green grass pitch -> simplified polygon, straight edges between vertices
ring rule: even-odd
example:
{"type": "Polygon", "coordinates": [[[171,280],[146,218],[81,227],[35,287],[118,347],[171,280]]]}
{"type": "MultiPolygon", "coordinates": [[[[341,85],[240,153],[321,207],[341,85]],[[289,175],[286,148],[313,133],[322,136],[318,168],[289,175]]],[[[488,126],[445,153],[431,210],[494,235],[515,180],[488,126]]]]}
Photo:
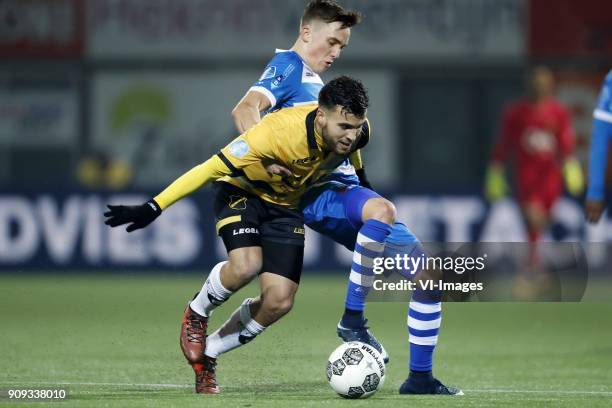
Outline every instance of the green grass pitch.
{"type": "MultiPolygon", "coordinates": [[[[217,372],[223,394],[216,396],[194,395],[192,371],[183,360],[178,343],[179,326],[185,303],[201,285],[201,278],[195,275],[154,276],[49,276],[0,276],[0,405],[23,406],[6,398],[7,389],[48,388],[65,388],[70,396],[66,401],[38,402],[34,406],[193,407],[408,406],[418,407],[501,406],[612,406],[612,303],[553,303],[511,304],[494,303],[444,304],[443,322],[435,360],[435,374],[444,382],[461,387],[467,394],[462,397],[410,397],[398,395],[397,390],[407,373],[408,342],[405,324],[407,304],[398,303],[375,303],[368,305],[367,314],[373,331],[385,345],[391,356],[384,388],[368,400],[344,400],[334,394],[326,383],[325,365],[328,355],[339,343],[334,330],[344,302],[345,278],[337,274],[333,278],[305,273],[293,311],[253,342],[220,358],[217,372]]],[[[211,325],[216,328],[247,295],[256,295],[259,286],[253,284],[234,297],[213,316],[211,325]]]]}

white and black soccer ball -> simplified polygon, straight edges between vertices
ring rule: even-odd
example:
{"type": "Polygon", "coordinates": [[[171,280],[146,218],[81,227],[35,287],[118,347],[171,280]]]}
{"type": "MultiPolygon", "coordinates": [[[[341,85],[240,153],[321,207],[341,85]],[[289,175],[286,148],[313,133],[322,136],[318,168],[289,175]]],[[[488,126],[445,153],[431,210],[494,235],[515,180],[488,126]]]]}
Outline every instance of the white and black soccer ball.
{"type": "Polygon", "coordinates": [[[341,396],[347,398],[366,398],[370,396],[383,386],[385,378],[385,367],[383,359],[378,351],[369,345],[361,342],[348,342],[341,345],[332,352],[327,362],[326,372],[328,381],[333,390],[341,396]]]}

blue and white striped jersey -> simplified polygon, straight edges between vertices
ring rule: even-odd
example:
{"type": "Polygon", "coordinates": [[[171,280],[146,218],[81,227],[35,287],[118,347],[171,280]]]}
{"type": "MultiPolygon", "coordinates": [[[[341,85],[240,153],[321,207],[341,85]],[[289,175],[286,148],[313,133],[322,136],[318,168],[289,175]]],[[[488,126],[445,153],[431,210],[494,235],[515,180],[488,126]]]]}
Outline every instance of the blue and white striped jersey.
{"type": "Polygon", "coordinates": [[[592,200],[603,200],[605,195],[605,181],[609,147],[612,143],[612,69],[605,78],[593,116],[594,116],[590,153],[587,199],[592,200]]]}
{"type": "Polygon", "coordinates": [[[597,119],[612,123],[612,69],[606,77],[600,93],[597,105],[594,112],[594,117],[597,119]]]}
{"type": "Polygon", "coordinates": [[[282,108],[310,104],[317,104],[318,96],[319,92],[323,86],[323,82],[318,74],[308,67],[296,52],[277,49],[274,57],[268,64],[265,70],[259,79],[249,90],[260,92],[265,95],[269,101],[271,105],[267,112],[277,110],[282,108]]]}
{"type": "MultiPolygon", "coordinates": [[[[318,101],[318,95],[324,84],[320,76],[309,67],[295,51],[277,49],[273,58],[268,64],[260,78],[249,90],[261,93],[269,100],[271,106],[266,113],[283,108],[309,104],[317,105],[318,101]]],[[[359,180],[353,167],[347,158],[333,173],[324,178],[324,181],[337,181],[346,184],[359,184],[359,180]]]]}

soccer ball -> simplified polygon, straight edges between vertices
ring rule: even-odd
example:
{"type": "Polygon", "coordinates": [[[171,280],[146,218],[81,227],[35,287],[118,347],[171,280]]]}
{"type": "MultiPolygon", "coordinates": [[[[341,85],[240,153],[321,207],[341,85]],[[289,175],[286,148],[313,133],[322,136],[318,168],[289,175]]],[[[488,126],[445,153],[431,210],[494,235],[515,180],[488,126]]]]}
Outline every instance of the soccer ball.
{"type": "Polygon", "coordinates": [[[375,349],[369,345],[361,342],[349,342],[341,345],[332,352],[328,360],[326,369],[328,382],[334,391],[344,398],[366,398],[372,395],[383,385],[385,378],[385,366],[380,353],[375,349]]]}

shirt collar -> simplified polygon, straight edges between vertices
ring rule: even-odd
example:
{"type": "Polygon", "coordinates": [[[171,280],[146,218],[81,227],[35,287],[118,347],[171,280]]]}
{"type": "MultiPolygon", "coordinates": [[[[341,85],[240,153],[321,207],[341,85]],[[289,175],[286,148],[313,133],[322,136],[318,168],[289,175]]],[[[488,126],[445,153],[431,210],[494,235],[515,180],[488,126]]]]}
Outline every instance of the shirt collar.
{"type": "MultiPolygon", "coordinates": [[[[314,72],[314,71],[297,52],[290,49],[284,49],[276,48],[275,50],[275,54],[283,53],[287,53],[289,52],[294,54],[300,59],[304,66],[305,66],[309,69],[314,72]]],[[[314,73],[317,75],[319,74],[314,73]]]]}
{"type": "Polygon", "coordinates": [[[306,131],[308,146],[310,150],[321,150],[320,146],[317,140],[318,138],[320,141],[320,135],[317,135],[315,128],[315,123],[316,113],[318,108],[317,108],[307,114],[305,121],[306,131]]]}

